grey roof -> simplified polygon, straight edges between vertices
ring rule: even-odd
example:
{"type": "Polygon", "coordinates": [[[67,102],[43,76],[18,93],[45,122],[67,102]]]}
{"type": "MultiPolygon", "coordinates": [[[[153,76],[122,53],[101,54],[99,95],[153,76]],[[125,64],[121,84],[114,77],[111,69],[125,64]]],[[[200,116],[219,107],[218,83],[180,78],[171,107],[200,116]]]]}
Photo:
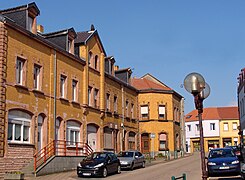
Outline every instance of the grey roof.
{"type": "Polygon", "coordinates": [[[38,16],[40,13],[40,11],[37,6],[35,2],[34,2],[24,5],[19,6],[12,8],[1,10],[0,11],[1,14],[7,13],[12,11],[16,11],[25,9],[32,8],[32,7],[36,9],[38,16]]]}
{"type": "Polygon", "coordinates": [[[90,37],[91,37],[94,32],[95,31],[85,31],[83,32],[77,32],[77,38],[75,39],[75,43],[80,43],[85,44],[90,37]]]}

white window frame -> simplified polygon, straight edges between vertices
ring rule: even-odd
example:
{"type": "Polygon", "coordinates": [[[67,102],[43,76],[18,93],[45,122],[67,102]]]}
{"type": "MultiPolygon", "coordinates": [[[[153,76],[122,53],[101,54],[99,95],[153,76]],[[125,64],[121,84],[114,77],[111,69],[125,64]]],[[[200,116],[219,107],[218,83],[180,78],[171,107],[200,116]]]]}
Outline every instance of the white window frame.
{"type": "MultiPolygon", "coordinates": [[[[80,127],[72,125],[69,125],[69,122],[67,125],[67,141],[70,143],[67,143],[71,146],[75,146],[77,142],[80,142],[80,127]],[[73,138],[73,139],[70,138],[74,137],[73,138]]],[[[74,123],[78,124],[77,122],[74,123]]]]}
{"type": "Polygon", "coordinates": [[[210,123],[210,130],[213,131],[215,130],[215,123],[210,123]]]}
{"type": "Polygon", "coordinates": [[[232,125],[233,130],[237,130],[238,123],[237,122],[233,122],[232,125]]]}
{"type": "Polygon", "coordinates": [[[228,123],[224,123],[223,125],[224,131],[229,131],[229,124],[228,123]]]}
{"type": "Polygon", "coordinates": [[[88,87],[88,105],[91,106],[92,106],[92,100],[91,102],[92,96],[92,88],[90,87],[88,87]]]}
{"type": "Polygon", "coordinates": [[[117,113],[118,111],[118,104],[117,106],[118,97],[116,96],[114,96],[114,113],[117,113]]]}
{"type": "Polygon", "coordinates": [[[66,76],[62,75],[60,77],[60,96],[63,98],[65,98],[66,94],[65,96],[66,92],[65,94],[66,86],[66,76]]]}
{"type": "Polygon", "coordinates": [[[191,125],[187,125],[187,131],[190,132],[191,130],[191,125]]]}
{"type": "Polygon", "coordinates": [[[33,28],[34,18],[33,18],[30,16],[28,16],[27,30],[30,30],[28,31],[33,32],[33,28]]]}
{"type": "Polygon", "coordinates": [[[40,86],[41,80],[41,67],[39,65],[35,64],[34,65],[34,89],[39,90],[41,90],[40,86]]]}
{"type": "Polygon", "coordinates": [[[24,118],[26,117],[11,115],[9,115],[8,119],[8,137],[10,132],[12,135],[12,139],[8,139],[8,143],[9,142],[17,143],[30,144],[31,132],[31,117],[30,115],[30,119],[24,118]],[[16,126],[19,125],[20,125],[20,140],[15,140],[16,132],[16,126]],[[28,128],[27,133],[28,137],[28,141],[24,141],[24,128],[26,127],[28,128]],[[12,127],[12,132],[9,131],[10,125],[11,123],[12,127]]]}
{"type": "Polygon", "coordinates": [[[159,105],[158,110],[159,114],[159,118],[164,118],[166,113],[166,110],[165,105],[159,105]]]}
{"type": "Polygon", "coordinates": [[[25,60],[18,57],[17,56],[16,65],[16,83],[20,85],[21,85],[25,84],[23,82],[24,77],[23,79],[24,73],[24,66],[25,60]]]}
{"type": "Polygon", "coordinates": [[[200,127],[199,124],[195,124],[196,130],[196,132],[199,132],[200,131],[200,127]]]}
{"type": "Polygon", "coordinates": [[[142,118],[144,118],[148,117],[149,111],[149,109],[148,105],[143,105],[139,108],[141,108],[140,111],[141,109],[141,114],[142,118]]]}
{"type": "Polygon", "coordinates": [[[77,97],[78,91],[78,87],[77,89],[78,85],[78,81],[74,79],[72,81],[72,101],[76,101],[74,102],[78,101],[78,95],[77,97]]]}

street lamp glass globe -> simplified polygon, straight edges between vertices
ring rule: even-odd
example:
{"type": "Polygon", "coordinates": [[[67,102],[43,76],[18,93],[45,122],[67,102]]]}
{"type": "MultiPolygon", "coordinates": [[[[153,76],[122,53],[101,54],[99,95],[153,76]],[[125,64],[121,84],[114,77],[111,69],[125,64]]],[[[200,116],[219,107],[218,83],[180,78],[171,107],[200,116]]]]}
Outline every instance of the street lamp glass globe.
{"type": "Polygon", "coordinates": [[[200,95],[202,99],[206,99],[210,94],[210,90],[211,92],[210,87],[207,82],[206,84],[205,82],[205,87],[200,93],[200,95]]]}
{"type": "Polygon", "coordinates": [[[187,91],[192,94],[200,93],[204,88],[205,86],[205,80],[201,74],[193,72],[193,73],[188,74],[185,78],[184,81],[184,86],[187,91]]]}

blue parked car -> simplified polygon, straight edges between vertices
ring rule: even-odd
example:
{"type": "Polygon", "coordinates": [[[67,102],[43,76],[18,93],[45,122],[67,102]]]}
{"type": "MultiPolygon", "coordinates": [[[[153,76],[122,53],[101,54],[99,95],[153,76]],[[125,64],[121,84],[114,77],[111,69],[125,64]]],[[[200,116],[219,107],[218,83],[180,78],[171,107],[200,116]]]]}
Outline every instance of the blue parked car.
{"type": "Polygon", "coordinates": [[[240,163],[238,158],[234,152],[231,148],[217,148],[215,149],[211,149],[208,156],[207,161],[208,177],[218,175],[230,174],[239,175],[240,173],[240,163]]]}

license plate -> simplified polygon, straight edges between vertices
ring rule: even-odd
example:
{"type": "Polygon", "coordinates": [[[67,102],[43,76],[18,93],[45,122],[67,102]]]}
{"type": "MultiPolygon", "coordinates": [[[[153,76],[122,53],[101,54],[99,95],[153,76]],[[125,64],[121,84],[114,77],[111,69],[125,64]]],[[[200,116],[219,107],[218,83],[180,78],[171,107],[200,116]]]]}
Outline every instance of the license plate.
{"type": "Polygon", "coordinates": [[[218,169],[229,169],[229,167],[223,166],[225,167],[221,167],[218,169]]]}
{"type": "Polygon", "coordinates": [[[91,176],[91,173],[83,173],[84,176],[91,176]]]}

